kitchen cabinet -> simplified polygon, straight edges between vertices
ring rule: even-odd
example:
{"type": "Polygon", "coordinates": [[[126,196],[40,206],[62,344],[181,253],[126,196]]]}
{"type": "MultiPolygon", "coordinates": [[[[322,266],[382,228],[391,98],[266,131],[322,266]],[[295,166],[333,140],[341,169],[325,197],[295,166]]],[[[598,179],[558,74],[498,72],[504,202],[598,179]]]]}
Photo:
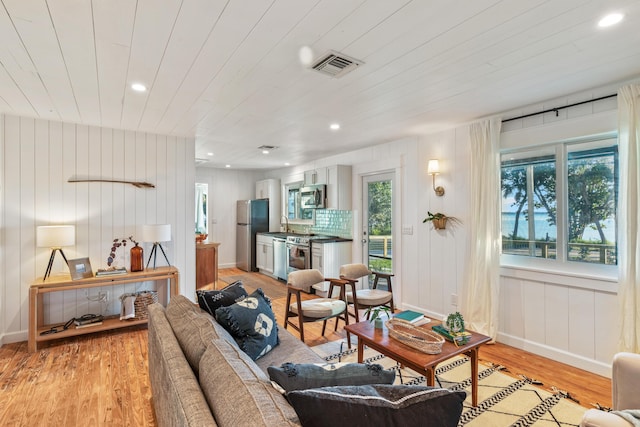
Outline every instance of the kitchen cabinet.
{"type": "Polygon", "coordinates": [[[274,271],[273,237],[262,234],[257,234],[256,241],[256,266],[260,272],[272,276],[274,271]]]}
{"type": "Polygon", "coordinates": [[[345,165],[335,165],[327,168],[327,209],[347,210],[351,210],[352,206],[352,167],[345,165]]]}
{"type": "MultiPolygon", "coordinates": [[[[351,255],[352,241],[348,241],[328,242],[312,241],[311,248],[311,268],[319,270],[325,278],[338,278],[340,268],[342,265],[351,263],[351,255]]],[[[328,294],[329,283],[323,283],[313,286],[317,294],[324,297],[328,294]]]]}
{"type": "Polygon", "coordinates": [[[273,232],[276,231],[280,231],[281,219],[281,195],[280,180],[276,179],[265,179],[256,182],[256,199],[269,199],[269,231],[273,232]]]}
{"type": "Polygon", "coordinates": [[[321,167],[319,168],[314,168],[313,170],[305,171],[304,174],[304,186],[319,184],[327,184],[327,173],[328,167],[321,167]]]}

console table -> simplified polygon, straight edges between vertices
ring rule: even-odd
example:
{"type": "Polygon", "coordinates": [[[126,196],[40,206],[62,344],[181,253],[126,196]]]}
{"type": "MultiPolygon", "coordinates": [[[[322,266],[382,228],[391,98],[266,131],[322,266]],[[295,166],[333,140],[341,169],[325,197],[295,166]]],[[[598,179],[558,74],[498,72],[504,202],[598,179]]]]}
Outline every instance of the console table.
{"type": "Polygon", "coordinates": [[[169,298],[178,294],[179,286],[179,273],[177,267],[170,266],[153,269],[147,269],[141,272],[95,277],[74,280],[68,275],[49,277],[45,282],[41,277],[31,284],[29,291],[29,318],[28,351],[33,352],[37,351],[38,343],[53,340],[102,331],[115,329],[147,323],[147,319],[125,320],[119,320],[119,316],[105,317],[101,325],[76,329],[75,325],[71,325],[68,329],[60,331],[56,333],[41,335],[41,332],[51,329],[52,325],[44,325],[43,314],[43,305],[42,298],[45,293],[65,291],[146,281],[165,281],[168,287],[169,298]]]}

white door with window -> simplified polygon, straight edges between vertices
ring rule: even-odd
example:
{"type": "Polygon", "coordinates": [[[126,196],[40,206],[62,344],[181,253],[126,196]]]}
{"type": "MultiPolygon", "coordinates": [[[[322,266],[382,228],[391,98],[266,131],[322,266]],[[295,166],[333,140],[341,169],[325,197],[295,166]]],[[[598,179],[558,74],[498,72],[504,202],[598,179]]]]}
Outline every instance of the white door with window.
{"type": "Polygon", "coordinates": [[[394,230],[393,224],[394,188],[394,172],[389,172],[363,176],[363,186],[362,225],[363,263],[368,266],[370,270],[388,273],[393,273],[393,252],[394,230]]]}

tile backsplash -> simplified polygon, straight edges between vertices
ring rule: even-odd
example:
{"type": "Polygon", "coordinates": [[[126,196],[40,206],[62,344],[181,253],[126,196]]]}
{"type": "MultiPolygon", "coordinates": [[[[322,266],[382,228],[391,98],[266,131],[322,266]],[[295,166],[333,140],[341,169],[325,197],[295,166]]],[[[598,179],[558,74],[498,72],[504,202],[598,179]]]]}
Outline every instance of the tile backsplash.
{"type": "Polygon", "coordinates": [[[315,225],[309,226],[295,224],[291,224],[290,227],[294,232],[303,233],[310,233],[337,236],[345,238],[352,238],[352,211],[327,209],[317,209],[315,217],[315,225]]]}

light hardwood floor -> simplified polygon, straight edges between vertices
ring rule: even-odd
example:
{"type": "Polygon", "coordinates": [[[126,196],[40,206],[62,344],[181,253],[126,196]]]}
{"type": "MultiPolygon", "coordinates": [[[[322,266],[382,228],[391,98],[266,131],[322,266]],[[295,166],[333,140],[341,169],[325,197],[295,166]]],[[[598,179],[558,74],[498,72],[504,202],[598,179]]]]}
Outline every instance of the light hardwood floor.
{"type": "MultiPolygon", "coordinates": [[[[53,342],[36,353],[28,354],[26,342],[3,345],[0,349],[0,426],[156,426],[155,422],[147,364],[147,328],[142,326],[81,336],[53,342]]],[[[594,401],[610,407],[610,380],[501,344],[485,345],[480,352],[481,359],[506,366],[513,375],[521,374],[544,382],[543,388],[554,386],[571,392],[583,406],[590,407],[594,401]]],[[[308,345],[316,345],[332,340],[343,338],[342,327],[336,333],[329,327],[325,337],[320,336],[321,322],[305,324],[308,345]]],[[[284,297],[272,301],[279,323],[282,324],[285,302],[284,297]]],[[[245,273],[237,269],[220,270],[220,279],[245,273]]]]}

